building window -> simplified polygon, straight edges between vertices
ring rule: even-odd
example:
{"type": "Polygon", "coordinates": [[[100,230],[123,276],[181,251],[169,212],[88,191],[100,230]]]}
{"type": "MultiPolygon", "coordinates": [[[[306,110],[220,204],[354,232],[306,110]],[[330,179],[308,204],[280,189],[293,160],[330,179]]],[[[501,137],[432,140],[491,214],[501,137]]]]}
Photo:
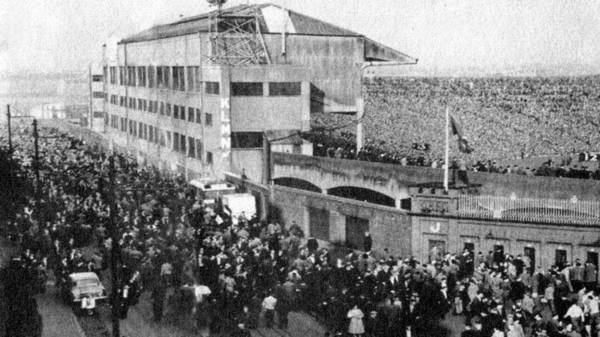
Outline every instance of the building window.
{"type": "Polygon", "coordinates": [[[173,147],[172,149],[177,152],[179,152],[179,133],[175,132],[173,134],[173,147]]]}
{"type": "Polygon", "coordinates": [[[151,112],[155,113],[158,113],[158,101],[153,101],[153,111],[151,112]]]}
{"type": "Polygon", "coordinates": [[[125,79],[126,71],[124,66],[119,66],[119,83],[120,85],[124,85],[126,84],[125,79]]]}
{"type": "Polygon", "coordinates": [[[196,158],[200,160],[202,159],[202,141],[200,139],[196,139],[196,158]]]}
{"type": "Polygon", "coordinates": [[[191,67],[187,67],[187,90],[190,91],[199,91],[200,88],[199,83],[200,85],[199,78],[199,66],[189,66],[191,67]]]}
{"type": "Polygon", "coordinates": [[[269,82],[269,96],[301,96],[301,82],[269,82]]]}
{"type": "Polygon", "coordinates": [[[169,148],[171,148],[172,144],[172,139],[171,132],[169,131],[166,132],[167,136],[167,141],[166,146],[169,148]]]}
{"type": "Polygon", "coordinates": [[[231,82],[231,96],[263,96],[263,86],[262,82],[231,82]]]}
{"type": "MultiPolygon", "coordinates": [[[[92,75],[92,82],[102,82],[103,80],[103,75],[92,75]]],[[[106,67],[104,67],[104,74],[106,71],[106,67]]]]}
{"type": "Polygon", "coordinates": [[[194,112],[194,108],[190,107],[188,109],[188,122],[194,122],[195,113],[194,112]]]}
{"type": "Polygon", "coordinates": [[[179,107],[178,105],[174,105],[173,110],[173,118],[178,119],[179,119],[179,107]]]}
{"type": "Polygon", "coordinates": [[[110,83],[112,84],[116,84],[117,80],[116,75],[116,68],[115,66],[111,66],[109,72],[110,70],[110,83]]]}
{"type": "Polygon", "coordinates": [[[144,66],[138,66],[137,69],[138,86],[143,87],[147,86],[146,85],[146,67],[144,66]]]}
{"type": "Polygon", "coordinates": [[[172,66],[173,85],[173,89],[176,90],[185,91],[185,77],[184,73],[185,73],[184,67],[180,66],[174,66],[173,68],[172,66]]]}
{"type": "Polygon", "coordinates": [[[187,144],[186,136],[182,134],[181,136],[180,134],[180,153],[187,155],[187,154],[186,147],[187,149],[186,142],[187,144]]]}
{"type": "Polygon", "coordinates": [[[206,113],[205,116],[205,126],[210,127],[212,126],[212,114],[210,113],[206,113]]]}
{"type": "Polygon", "coordinates": [[[195,118],[196,123],[201,124],[202,122],[201,110],[199,109],[195,109],[195,114],[196,120],[195,118]]]}
{"type": "Polygon", "coordinates": [[[151,113],[153,110],[153,101],[148,101],[148,109],[147,111],[151,113]]]}
{"type": "Polygon", "coordinates": [[[165,104],[164,102],[160,102],[160,107],[159,111],[160,115],[164,115],[165,113],[165,104]]]}
{"type": "Polygon", "coordinates": [[[128,85],[131,86],[136,86],[136,67],[134,66],[129,66],[127,67],[127,71],[128,85]]]}
{"type": "Polygon", "coordinates": [[[138,127],[138,137],[140,138],[144,138],[144,130],[143,125],[144,127],[143,123],[139,122],[138,127]]]}
{"type": "Polygon", "coordinates": [[[170,103],[166,103],[166,116],[170,117],[171,115],[171,105],[170,103]]]}
{"type": "Polygon", "coordinates": [[[157,88],[161,88],[162,89],[167,87],[168,83],[168,81],[165,82],[165,79],[167,75],[165,73],[166,70],[169,69],[168,67],[158,66],[156,68],[157,73],[156,77],[157,83],[157,88]]]}
{"type": "Polygon", "coordinates": [[[263,136],[262,132],[232,132],[231,135],[231,148],[259,148],[263,146],[263,136]]]}
{"type": "Polygon", "coordinates": [[[211,152],[206,152],[206,160],[207,164],[212,165],[213,163],[213,153],[211,152]]]}
{"type": "Polygon", "coordinates": [[[180,116],[179,114],[180,119],[185,121],[186,119],[186,110],[184,106],[180,106],[180,116]]]}
{"type": "Polygon", "coordinates": [[[148,75],[147,73],[148,81],[148,87],[151,88],[155,87],[155,67],[153,66],[148,66],[148,75]]]}
{"type": "Polygon", "coordinates": [[[137,107],[139,110],[143,110],[143,99],[139,98],[137,99],[138,103],[137,101],[137,107]]]}
{"type": "Polygon", "coordinates": [[[95,98],[104,98],[105,96],[104,92],[99,92],[95,91],[92,93],[92,97],[95,98]]]}
{"type": "Polygon", "coordinates": [[[161,146],[165,147],[166,145],[164,132],[163,134],[162,130],[159,130],[160,140],[159,142],[160,146],[161,146]]]}
{"type": "Polygon", "coordinates": [[[220,86],[219,82],[205,82],[205,93],[208,94],[219,95],[220,93],[220,86]]]}
{"type": "Polygon", "coordinates": [[[154,142],[154,127],[152,126],[148,126],[148,141],[150,142],[154,142]]]}
{"type": "Polygon", "coordinates": [[[191,137],[188,137],[188,157],[193,158],[195,158],[196,154],[195,145],[195,139],[191,137]]]}

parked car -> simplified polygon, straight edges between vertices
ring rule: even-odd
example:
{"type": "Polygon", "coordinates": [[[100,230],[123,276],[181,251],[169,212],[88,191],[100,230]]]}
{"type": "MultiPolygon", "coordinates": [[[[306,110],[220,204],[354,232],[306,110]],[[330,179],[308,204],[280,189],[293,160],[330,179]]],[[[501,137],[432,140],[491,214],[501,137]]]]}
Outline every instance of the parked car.
{"type": "Polygon", "coordinates": [[[100,281],[97,274],[93,272],[79,272],[69,274],[67,282],[64,283],[62,287],[62,293],[63,297],[76,311],[83,310],[93,313],[95,308],[95,303],[107,299],[107,293],[104,287],[100,281]],[[83,298],[86,298],[85,307],[81,305],[83,298]],[[90,307],[89,302],[94,304],[90,307]]]}

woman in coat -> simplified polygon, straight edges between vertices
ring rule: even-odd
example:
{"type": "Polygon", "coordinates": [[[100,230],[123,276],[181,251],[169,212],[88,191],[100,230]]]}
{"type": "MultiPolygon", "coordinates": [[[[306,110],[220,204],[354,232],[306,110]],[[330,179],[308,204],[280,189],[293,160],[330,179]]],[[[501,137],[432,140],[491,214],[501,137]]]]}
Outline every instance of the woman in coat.
{"type": "Polygon", "coordinates": [[[359,309],[356,304],[347,314],[347,316],[350,320],[348,331],[350,335],[355,336],[360,336],[365,333],[365,329],[362,320],[365,314],[359,309]]]}

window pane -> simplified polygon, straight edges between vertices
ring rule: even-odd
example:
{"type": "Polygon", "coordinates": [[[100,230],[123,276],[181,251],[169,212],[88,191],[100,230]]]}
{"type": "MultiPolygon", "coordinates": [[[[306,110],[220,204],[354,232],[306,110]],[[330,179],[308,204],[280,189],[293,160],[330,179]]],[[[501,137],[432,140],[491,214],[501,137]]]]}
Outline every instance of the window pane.
{"type": "Polygon", "coordinates": [[[263,146],[263,134],[260,132],[233,132],[231,135],[231,148],[259,148],[263,146]]]}
{"type": "Polygon", "coordinates": [[[219,82],[205,82],[205,93],[208,94],[213,94],[218,95],[220,92],[220,87],[219,82]]]}
{"type": "Polygon", "coordinates": [[[196,121],[196,123],[201,124],[202,122],[201,113],[200,109],[195,109],[196,121]]]}
{"type": "Polygon", "coordinates": [[[188,156],[192,158],[195,158],[196,153],[195,146],[195,139],[191,137],[188,137],[188,156]]]}
{"type": "Polygon", "coordinates": [[[179,107],[178,105],[174,105],[173,112],[173,118],[178,119],[179,117],[179,107]]]}
{"type": "Polygon", "coordinates": [[[166,116],[170,117],[171,115],[171,105],[170,103],[166,103],[166,116]]]}
{"type": "Polygon", "coordinates": [[[187,90],[190,91],[194,91],[195,89],[195,80],[196,82],[195,75],[195,68],[198,68],[196,67],[191,66],[187,67],[187,90]]]}
{"type": "Polygon", "coordinates": [[[198,159],[202,159],[202,144],[201,140],[197,139],[196,142],[196,158],[198,159]]]}
{"type": "Polygon", "coordinates": [[[188,109],[188,121],[190,122],[194,122],[194,116],[195,116],[194,112],[194,108],[190,107],[188,109]]]}
{"type": "Polygon", "coordinates": [[[148,69],[148,86],[149,88],[153,88],[155,85],[155,67],[153,66],[149,66],[148,69]]]}
{"type": "Polygon", "coordinates": [[[301,95],[301,82],[269,82],[269,96],[297,96],[301,95]]]}
{"type": "Polygon", "coordinates": [[[212,126],[212,114],[210,113],[206,113],[205,116],[205,125],[208,127],[212,126]]]}
{"type": "Polygon", "coordinates": [[[260,82],[231,82],[231,95],[236,96],[263,96],[263,84],[260,82]]]}

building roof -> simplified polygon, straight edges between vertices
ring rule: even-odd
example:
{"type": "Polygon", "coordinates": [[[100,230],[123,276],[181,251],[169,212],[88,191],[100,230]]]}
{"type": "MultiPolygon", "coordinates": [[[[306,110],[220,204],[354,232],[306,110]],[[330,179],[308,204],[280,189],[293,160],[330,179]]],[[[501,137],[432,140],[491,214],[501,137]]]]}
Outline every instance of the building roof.
{"type": "MultiPolygon", "coordinates": [[[[120,43],[125,43],[145,41],[204,32],[209,32],[209,17],[216,14],[216,10],[206,13],[181,19],[172,23],[157,25],[121,40],[120,43]]],[[[361,36],[360,34],[311,17],[305,15],[294,11],[286,10],[288,17],[287,32],[291,34],[314,35],[353,36],[361,36]]],[[[258,15],[262,33],[280,33],[282,25],[281,17],[274,18],[271,14],[273,8],[279,9],[279,6],[269,3],[264,4],[246,5],[240,5],[229,8],[222,9],[221,18],[234,17],[248,17],[258,15]]]]}
{"type": "MultiPolygon", "coordinates": [[[[331,36],[363,37],[362,35],[321,20],[316,19],[300,13],[282,8],[272,3],[249,5],[240,5],[229,8],[222,9],[221,15],[222,19],[241,17],[251,17],[255,15],[258,17],[261,33],[280,33],[284,31],[288,34],[331,36]]],[[[121,40],[119,43],[129,43],[154,40],[185,35],[209,32],[210,24],[210,17],[216,14],[216,10],[202,14],[188,17],[171,23],[157,25],[121,40]]],[[[391,48],[382,45],[365,37],[365,57],[370,60],[404,60],[408,63],[416,63],[416,59],[391,48]]]]}

